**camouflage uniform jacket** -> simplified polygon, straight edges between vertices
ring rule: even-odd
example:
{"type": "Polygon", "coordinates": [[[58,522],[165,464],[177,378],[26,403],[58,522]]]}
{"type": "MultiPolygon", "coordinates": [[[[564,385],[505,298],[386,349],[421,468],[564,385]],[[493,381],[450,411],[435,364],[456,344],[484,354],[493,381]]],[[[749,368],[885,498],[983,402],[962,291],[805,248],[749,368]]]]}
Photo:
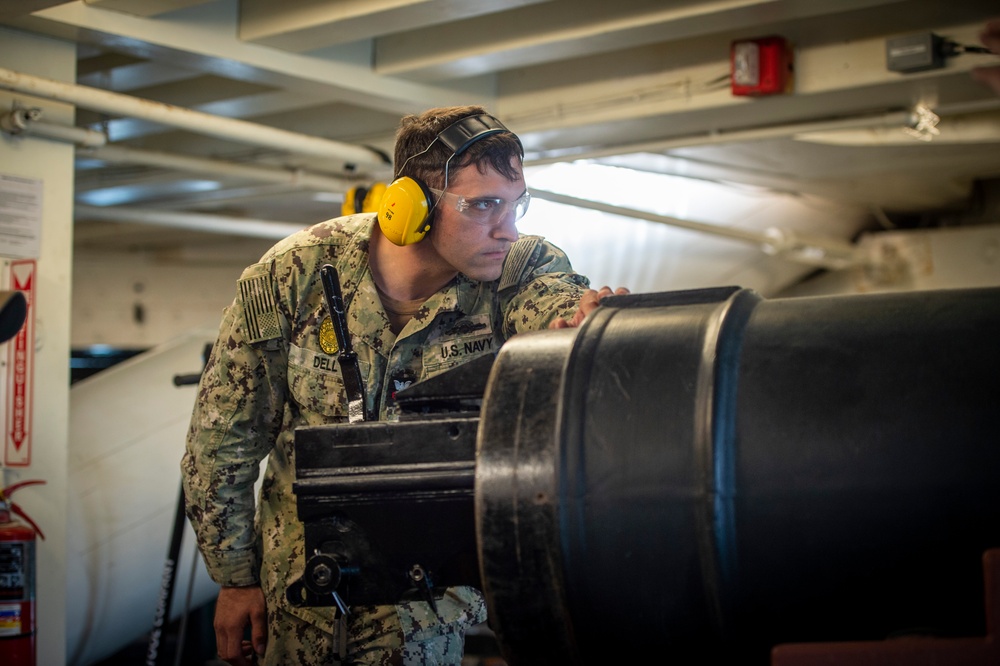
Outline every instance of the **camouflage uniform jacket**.
{"type": "MultiPolygon", "coordinates": [[[[348,328],[366,383],[367,411],[384,419],[393,419],[395,382],[420,381],[481,355],[495,353],[503,342],[517,332],[544,329],[555,318],[572,316],[589,281],[573,272],[564,252],[537,237],[522,239],[509,254],[501,280],[481,283],[460,275],[426,301],[397,337],[392,334],[368,266],[368,241],[374,228],[375,215],[361,214],[325,221],[282,240],[242,274],[236,299],[225,312],[218,338],[202,377],[182,465],[187,510],[212,579],[225,586],[262,585],[269,607],[278,603],[288,612],[334,633],[334,619],[330,608],[290,608],[285,599],[285,585],[302,574],[304,538],[292,490],[294,478],[293,434],[296,427],[318,425],[347,417],[347,400],[335,354],[321,338],[328,314],[319,274],[326,262],[337,267],[348,314],[348,328]],[[254,485],[264,456],[268,458],[255,525],[254,485]]],[[[483,620],[482,599],[471,589],[476,598],[450,608],[453,621],[472,624],[483,620]],[[467,616],[472,606],[478,606],[477,618],[467,616]]]]}

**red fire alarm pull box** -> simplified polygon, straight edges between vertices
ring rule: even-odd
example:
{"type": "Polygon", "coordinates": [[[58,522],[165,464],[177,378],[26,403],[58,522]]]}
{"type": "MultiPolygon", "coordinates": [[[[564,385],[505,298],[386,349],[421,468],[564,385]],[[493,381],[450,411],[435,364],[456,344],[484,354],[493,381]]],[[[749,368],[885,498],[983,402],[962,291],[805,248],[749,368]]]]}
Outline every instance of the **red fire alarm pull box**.
{"type": "Polygon", "coordinates": [[[734,41],[731,45],[731,87],[733,95],[744,96],[758,96],[778,94],[790,92],[792,83],[792,47],[785,38],[778,36],[770,36],[756,39],[734,41]]]}

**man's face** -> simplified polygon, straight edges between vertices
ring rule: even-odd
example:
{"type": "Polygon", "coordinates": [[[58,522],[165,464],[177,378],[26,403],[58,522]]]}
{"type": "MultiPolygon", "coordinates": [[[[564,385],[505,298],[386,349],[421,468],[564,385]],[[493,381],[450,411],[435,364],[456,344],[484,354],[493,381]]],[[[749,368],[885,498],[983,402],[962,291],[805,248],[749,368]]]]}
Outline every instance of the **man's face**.
{"type": "Polygon", "coordinates": [[[475,280],[490,281],[498,279],[501,274],[503,262],[512,244],[518,238],[512,206],[503,206],[503,213],[492,217],[489,224],[478,223],[456,208],[460,196],[473,203],[476,199],[491,198],[513,201],[525,194],[525,184],[520,165],[514,160],[518,178],[512,182],[491,167],[483,174],[476,165],[469,165],[451,173],[446,195],[441,198],[435,210],[435,218],[428,237],[440,258],[456,270],[475,280]]]}

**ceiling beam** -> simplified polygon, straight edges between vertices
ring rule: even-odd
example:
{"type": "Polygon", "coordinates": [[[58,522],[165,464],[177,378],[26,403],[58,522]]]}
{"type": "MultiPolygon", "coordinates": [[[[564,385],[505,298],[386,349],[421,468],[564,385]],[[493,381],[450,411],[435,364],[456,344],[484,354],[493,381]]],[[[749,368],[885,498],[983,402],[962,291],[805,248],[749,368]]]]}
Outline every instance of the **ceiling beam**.
{"type": "Polygon", "coordinates": [[[557,0],[543,4],[516,9],[500,14],[452,22],[440,27],[409,30],[376,40],[375,69],[381,74],[430,81],[462,76],[471,76],[497,70],[510,70],[522,66],[599,54],[651,44],[723,33],[731,34],[753,26],[888,4],[894,0],[840,0],[834,3],[805,2],[801,0],[719,0],[689,3],[666,3],[661,0],[557,0]]]}
{"type": "Polygon", "coordinates": [[[69,0],[3,0],[0,4],[0,20],[7,19],[28,15],[36,11],[53,7],[64,4],[68,4],[69,0]]]}
{"type": "Polygon", "coordinates": [[[192,6],[203,4],[212,0],[84,0],[85,3],[96,8],[112,10],[139,16],[149,17],[192,6]]]}
{"type": "Polygon", "coordinates": [[[242,0],[240,16],[240,38],[249,42],[299,52],[410,30],[428,28],[452,21],[495,13],[551,0],[343,0],[334,3],[328,0],[242,0]]]}

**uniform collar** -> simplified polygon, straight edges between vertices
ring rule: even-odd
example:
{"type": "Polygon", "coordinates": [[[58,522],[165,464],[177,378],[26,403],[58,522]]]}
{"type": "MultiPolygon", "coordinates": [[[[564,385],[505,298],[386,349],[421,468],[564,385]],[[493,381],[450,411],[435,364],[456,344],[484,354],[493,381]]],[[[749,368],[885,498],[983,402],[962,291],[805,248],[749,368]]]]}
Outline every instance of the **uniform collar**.
{"type": "MultiPolygon", "coordinates": [[[[377,218],[376,214],[359,215],[360,222],[349,236],[337,262],[337,269],[346,299],[351,299],[359,288],[366,282],[370,283],[370,288],[374,293],[374,287],[369,268],[369,243],[377,218]]],[[[349,307],[351,303],[349,301],[345,304],[349,307]]]]}

